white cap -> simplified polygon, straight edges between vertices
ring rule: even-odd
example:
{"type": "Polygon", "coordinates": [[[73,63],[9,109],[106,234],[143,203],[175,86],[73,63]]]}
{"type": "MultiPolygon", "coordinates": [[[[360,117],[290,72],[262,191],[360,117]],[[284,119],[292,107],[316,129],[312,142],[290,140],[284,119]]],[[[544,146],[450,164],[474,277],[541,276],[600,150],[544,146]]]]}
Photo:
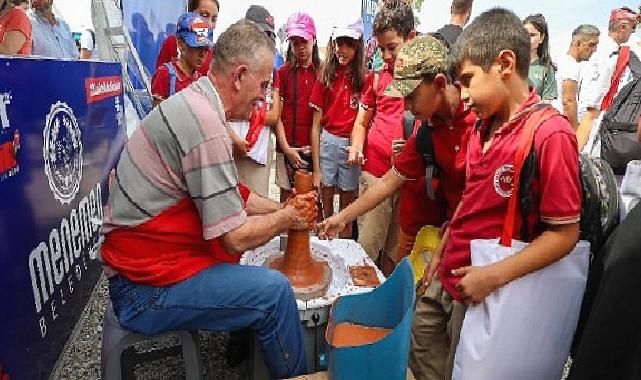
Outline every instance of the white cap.
{"type": "Polygon", "coordinates": [[[364,29],[363,22],[360,16],[356,21],[348,24],[334,25],[332,33],[332,38],[335,39],[341,37],[349,37],[356,40],[360,39],[363,34],[364,29]]]}

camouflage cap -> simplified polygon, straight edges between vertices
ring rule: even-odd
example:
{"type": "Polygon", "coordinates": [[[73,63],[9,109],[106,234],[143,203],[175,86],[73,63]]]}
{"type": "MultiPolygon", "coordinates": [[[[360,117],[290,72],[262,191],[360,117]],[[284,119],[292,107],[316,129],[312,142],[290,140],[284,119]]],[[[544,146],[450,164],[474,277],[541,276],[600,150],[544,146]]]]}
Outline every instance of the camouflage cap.
{"type": "Polygon", "coordinates": [[[438,74],[446,71],[448,63],[448,55],[447,48],[439,41],[435,37],[429,36],[421,36],[410,41],[402,47],[395,62],[394,73],[394,79],[384,92],[384,96],[397,97],[405,97],[411,94],[418,86],[421,82],[424,76],[438,74]]]}

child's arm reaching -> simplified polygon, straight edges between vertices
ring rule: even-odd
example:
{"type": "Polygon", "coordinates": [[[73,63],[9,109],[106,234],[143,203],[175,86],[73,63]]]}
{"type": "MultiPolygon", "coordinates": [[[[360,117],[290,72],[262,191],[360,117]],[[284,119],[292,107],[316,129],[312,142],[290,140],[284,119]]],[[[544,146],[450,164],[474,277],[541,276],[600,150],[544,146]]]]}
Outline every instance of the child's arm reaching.
{"type": "Polygon", "coordinates": [[[481,302],[491,293],[498,288],[514,280],[543,268],[559,260],[571,252],[579,239],[579,223],[559,225],[548,225],[546,231],[544,232],[523,250],[512,256],[489,266],[481,267],[470,266],[457,269],[452,272],[455,276],[463,277],[456,287],[467,303],[477,304],[481,302]]]}

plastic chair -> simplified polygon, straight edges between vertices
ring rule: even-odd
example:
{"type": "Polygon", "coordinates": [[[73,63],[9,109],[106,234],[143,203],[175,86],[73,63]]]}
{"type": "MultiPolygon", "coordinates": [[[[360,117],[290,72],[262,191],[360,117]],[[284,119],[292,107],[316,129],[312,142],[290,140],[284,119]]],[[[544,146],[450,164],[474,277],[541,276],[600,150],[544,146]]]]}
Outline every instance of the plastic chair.
{"type": "Polygon", "coordinates": [[[202,380],[202,371],[198,341],[197,332],[181,331],[172,331],[153,336],[147,336],[134,333],[126,330],[121,327],[115,314],[113,308],[111,301],[109,301],[104,316],[102,335],[102,350],[101,354],[102,378],[106,380],[120,380],[123,378],[122,373],[122,354],[128,348],[137,343],[153,340],[169,336],[175,336],[179,337],[182,348],[182,357],[185,362],[186,374],[186,380],[202,380]]]}
{"type": "Polygon", "coordinates": [[[410,337],[415,297],[414,275],[409,260],[404,258],[390,277],[378,288],[366,294],[344,296],[339,298],[332,307],[330,321],[326,336],[329,344],[329,375],[332,380],[385,380],[406,379],[410,346],[410,337]],[[331,340],[334,326],[340,323],[350,323],[362,326],[392,329],[389,333],[381,339],[373,343],[351,347],[332,347],[331,340]]]}

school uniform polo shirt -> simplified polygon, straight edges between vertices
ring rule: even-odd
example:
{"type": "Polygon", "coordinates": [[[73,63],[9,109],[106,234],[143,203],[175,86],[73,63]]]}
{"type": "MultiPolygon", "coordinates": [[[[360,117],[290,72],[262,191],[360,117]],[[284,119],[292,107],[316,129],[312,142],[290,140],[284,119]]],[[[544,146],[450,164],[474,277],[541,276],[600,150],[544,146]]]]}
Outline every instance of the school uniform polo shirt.
{"type": "Polygon", "coordinates": [[[351,80],[346,68],[339,67],[336,73],[336,77],[331,88],[326,87],[321,81],[317,81],[312,92],[309,105],[314,109],[322,113],[321,126],[328,132],[333,135],[346,138],[350,138],[354,123],[357,115],[360,98],[360,93],[354,92],[351,80]]]}
{"type": "MultiPolygon", "coordinates": [[[[441,281],[448,292],[459,301],[464,301],[455,288],[461,278],[451,275],[452,270],[471,265],[470,242],[475,239],[495,239],[501,236],[514,180],[514,159],[525,121],[539,98],[533,91],[520,107],[516,115],[494,133],[492,145],[484,154],[482,137],[491,125],[491,119],[475,129],[470,137],[467,154],[466,185],[459,210],[449,225],[449,235],[439,273],[441,281]]],[[[579,179],[578,149],[575,135],[569,122],[560,114],[549,119],[540,125],[535,135],[533,146],[536,152],[537,168],[531,187],[533,206],[528,222],[529,236],[533,239],[541,233],[539,221],[549,224],[571,224],[579,221],[581,206],[581,186],[579,179]]],[[[521,239],[522,219],[517,211],[514,233],[514,239],[521,239]]]]}
{"type": "MultiPolygon", "coordinates": [[[[446,218],[451,218],[461,198],[465,185],[465,167],[466,149],[469,137],[473,130],[477,117],[475,113],[466,106],[464,102],[461,102],[453,119],[448,122],[437,120],[430,121],[430,125],[435,154],[435,159],[440,171],[439,179],[440,189],[443,193],[446,205],[446,218]]],[[[394,160],[394,170],[408,181],[416,180],[425,176],[426,165],[416,146],[416,135],[413,135],[408,141],[402,153],[394,160]]],[[[439,190],[435,187],[435,192],[439,190]]]]}
{"type": "MultiPolygon", "coordinates": [[[[168,98],[170,95],[170,75],[169,70],[165,65],[161,65],[152,78],[152,96],[157,99],[163,100],[168,98]]],[[[175,70],[176,74],[175,92],[177,93],[187,87],[192,83],[198,80],[202,75],[197,69],[192,76],[187,75],[179,66],[174,58],[171,63],[175,70]]]]}
{"type": "Polygon", "coordinates": [[[361,107],[374,110],[374,115],[368,132],[364,150],[365,162],[362,170],[380,178],[392,168],[392,141],[403,137],[403,127],[402,123],[404,108],[404,99],[395,97],[383,96],[384,91],[393,80],[393,66],[386,64],[378,77],[377,88],[373,88],[373,81],[374,73],[370,73],[366,83],[370,84],[361,97],[361,107]]]}
{"type": "MultiPolygon", "coordinates": [[[[281,66],[277,71],[274,82],[273,89],[278,91],[283,103],[282,108],[281,118],[284,128],[287,141],[291,146],[301,147],[311,145],[310,138],[313,114],[313,111],[309,104],[309,100],[313,89],[317,80],[317,69],[311,65],[307,67],[298,67],[296,80],[295,79],[295,69],[289,64],[281,66]],[[296,81],[297,85],[297,98],[294,100],[294,82],[296,81]],[[296,125],[294,134],[294,106],[296,103],[296,125]]],[[[277,151],[282,154],[282,149],[278,145],[277,151]]]]}

